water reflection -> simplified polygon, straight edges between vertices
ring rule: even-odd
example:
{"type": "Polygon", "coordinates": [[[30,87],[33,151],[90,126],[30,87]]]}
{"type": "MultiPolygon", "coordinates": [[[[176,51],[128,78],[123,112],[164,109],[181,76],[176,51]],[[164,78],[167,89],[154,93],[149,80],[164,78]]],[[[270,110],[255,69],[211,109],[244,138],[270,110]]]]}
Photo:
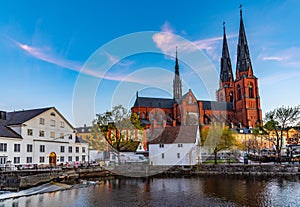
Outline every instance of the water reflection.
{"type": "Polygon", "coordinates": [[[33,206],[80,207],[103,206],[204,206],[297,206],[300,202],[300,190],[299,177],[294,177],[291,179],[240,178],[236,177],[214,176],[208,176],[204,178],[163,178],[141,179],[117,179],[100,183],[100,185],[83,188],[60,191],[15,199],[11,199],[0,201],[0,207],[8,206],[10,207],[33,206]]]}

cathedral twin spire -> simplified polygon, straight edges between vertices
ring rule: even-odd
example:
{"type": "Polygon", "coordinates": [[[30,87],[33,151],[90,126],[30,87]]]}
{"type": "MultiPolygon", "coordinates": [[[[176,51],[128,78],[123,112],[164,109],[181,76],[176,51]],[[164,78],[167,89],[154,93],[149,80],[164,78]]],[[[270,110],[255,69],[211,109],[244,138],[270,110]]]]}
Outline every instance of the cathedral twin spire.
{"type": "MultiPolygon", "coordinates": [[[[246,77],[254,75],[253,74],[251,62],[245,30],[242,15],[242,9],[240,5],[240,19],[239,38],[237,48],[237,54],[236,75],[236,80],[240,79],[241,76],[245,75],[246,77]]],[[[231,62],[229,54],[225,29],[225,23],[223,23],[223,28],[224,32],[223,39],[223,47],[222,52],[221,63],[220,82],[223,84],[228,84],[229,81],[230,83],[230,78],[233,82],[233,76],[231,62]]]]}

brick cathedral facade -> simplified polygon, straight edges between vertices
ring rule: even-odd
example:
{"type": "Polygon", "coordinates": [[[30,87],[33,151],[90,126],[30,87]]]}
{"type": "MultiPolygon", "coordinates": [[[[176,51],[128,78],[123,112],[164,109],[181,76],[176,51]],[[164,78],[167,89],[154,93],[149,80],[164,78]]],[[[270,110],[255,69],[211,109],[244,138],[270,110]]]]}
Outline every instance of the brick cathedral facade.
{"type": "Polygon", "coordinates": [[[254,74],[251,62],[242,15],[242,10],[240,10],[240,22],[239,35],[237,49],[237,57],[235,79],[233,75],[231,61],[226,37],[225,26],[224,27],[222,55],[220,62],[220,73],[219,88],[217,91],[217,101],[211,101],[197,100],[191,89],[182,96],[182,83],[180,78],[178,58],[176,49],[175,72],[173,83],[173,98],[138,97],[138,92],[136,98],[134,105],[131,109],[132,113],[137,113],[142,123],[147,128],[154,128],[170,126],[191,125],[207,125],[214,122],[224,123],[230,127],[246,127],[250,128],[262,123],[262,112],[260,106],[260,100],[258,84],[258,79],[254,74]]]}

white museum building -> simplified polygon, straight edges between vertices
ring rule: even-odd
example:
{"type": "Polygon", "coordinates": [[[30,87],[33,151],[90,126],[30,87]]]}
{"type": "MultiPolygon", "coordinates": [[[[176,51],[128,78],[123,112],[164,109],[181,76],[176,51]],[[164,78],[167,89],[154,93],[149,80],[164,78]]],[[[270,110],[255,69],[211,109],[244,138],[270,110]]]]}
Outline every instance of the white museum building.
{"type": "Polygon", "coordinates": [[[9,163],[16,166],[21,165],[31,165],[36,164],[40,165],[53,166],[69,163],[72,164],[76,163],[88,162],[88,143],[76,137],[75,129],[63,116],[55,107],[50,107],[46,108],[43,108],[10,112],[0,111],[0,166],[3,167],[9,163]]]}

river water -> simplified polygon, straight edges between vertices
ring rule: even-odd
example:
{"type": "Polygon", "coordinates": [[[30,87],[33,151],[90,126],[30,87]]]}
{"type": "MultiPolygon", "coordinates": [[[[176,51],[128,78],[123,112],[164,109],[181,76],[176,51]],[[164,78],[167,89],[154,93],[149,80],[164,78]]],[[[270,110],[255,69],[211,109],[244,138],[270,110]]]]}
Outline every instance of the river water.
{"type": "Polygon", "coordinates": [[[188,178],[164,178],[136,179],[122,178],[101,182],[98,185],[81,188],[59,191],[34,195],[12,199],[7,199],[0,201],[0,207],[10,206],[11,207],[31,206],[38,207],[87,207],[104,206],[126,206],[130,207],[135,206],[145,207],[149,206],[186,206],[190,207],[195,206],[278,206],[286,206],[293,207],[300,206],[300,177],[273,179],[275,178],[246,178],[222,176],[204,176],[206,177],[188,178]]]}

